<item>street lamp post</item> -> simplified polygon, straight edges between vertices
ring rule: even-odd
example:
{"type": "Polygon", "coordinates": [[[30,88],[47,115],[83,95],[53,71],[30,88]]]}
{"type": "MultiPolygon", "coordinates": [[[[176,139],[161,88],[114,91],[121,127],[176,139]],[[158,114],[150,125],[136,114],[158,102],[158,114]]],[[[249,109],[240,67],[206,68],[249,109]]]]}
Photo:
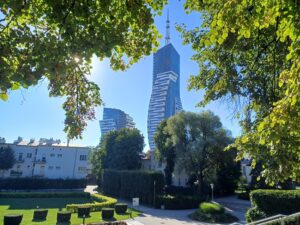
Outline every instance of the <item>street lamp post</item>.
{"type": "Polygon", "coordinates": [[[210,185],[212,192],[211,201],[213,201],[213,194],[214,184],[212,182],[210,185]]]}

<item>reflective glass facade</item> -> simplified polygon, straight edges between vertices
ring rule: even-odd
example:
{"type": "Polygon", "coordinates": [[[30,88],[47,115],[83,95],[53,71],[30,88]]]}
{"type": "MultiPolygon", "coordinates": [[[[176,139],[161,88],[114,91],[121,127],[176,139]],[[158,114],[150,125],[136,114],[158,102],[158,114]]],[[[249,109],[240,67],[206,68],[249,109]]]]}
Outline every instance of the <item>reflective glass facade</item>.
{"type": "Polygon", "coordinates": [[[148,135],[149,145],[151,150],[155,150],[154,136],[157,127],[161,121],[175,114],[179,111],[182,110],[182,106],[180,98],[180,57],[173,45],[170,43],[160,49],[154,54],[153,71],[153,76],[152,91],[149,105],[148,114],[148,135]]]}

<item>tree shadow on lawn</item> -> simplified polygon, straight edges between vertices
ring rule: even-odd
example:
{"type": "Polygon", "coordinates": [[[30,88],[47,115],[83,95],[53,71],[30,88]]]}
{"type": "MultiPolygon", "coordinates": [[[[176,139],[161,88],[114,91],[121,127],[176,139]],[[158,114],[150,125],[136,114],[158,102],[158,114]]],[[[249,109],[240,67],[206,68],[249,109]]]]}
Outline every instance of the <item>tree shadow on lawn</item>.
{"type": "Polygon", "coordinates": [[[44,209],[42,208],[50,209],[57,208],[57,209],[61,208],[65,208],[66,204],[79,204],[88,203],[91,201],[87,198],[5,198],[0,200],[0,205],[6,205],[10,207],[8,209],[12,210],[17,209],[34,209],[39,208],[44,209]]]}

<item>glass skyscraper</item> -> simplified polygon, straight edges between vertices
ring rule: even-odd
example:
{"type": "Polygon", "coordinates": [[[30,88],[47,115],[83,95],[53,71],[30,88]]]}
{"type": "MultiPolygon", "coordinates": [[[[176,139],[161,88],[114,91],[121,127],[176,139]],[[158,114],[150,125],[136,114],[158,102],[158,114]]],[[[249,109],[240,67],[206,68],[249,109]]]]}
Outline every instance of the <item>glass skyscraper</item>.
{"type": "Polygon", "coordinates": [[[133,128],[135,127],[135,123],[133,121],[132,117],[131,117],[127,114],[121,110],[112,108],[104,108],[103,113],[103,120],[100,120],[100,124],[101,134],[102,137],[107,133],[112,130],[118,130],[124,128],[133,128]]]}
{"type": "Polygon", "coordinates": [[[158,50],[154,55],[153,69],[153,73],[152,92],[149,105],[148,114],[148,135],[149,145],[151,150],[155,150],[154,134],[155,134],[157,128],[161,121],[172,116],[182,109],[182,105],[180,97],[180,56],[174,47],[171,43],[169,43],[170,38],[169,33],[169,18],[167,21],[167,26],[166,45],[158,50]]]}

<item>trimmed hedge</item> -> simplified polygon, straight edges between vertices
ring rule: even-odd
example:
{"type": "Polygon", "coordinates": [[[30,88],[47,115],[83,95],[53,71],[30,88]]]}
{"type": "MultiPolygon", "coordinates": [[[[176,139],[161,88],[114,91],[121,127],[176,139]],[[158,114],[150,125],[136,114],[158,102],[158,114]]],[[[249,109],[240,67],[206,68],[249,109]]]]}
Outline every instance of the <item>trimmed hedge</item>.
{"type": "Polygon", "coordinates": [[[253,208],[250,208],[246,214],[246,219],[248,222],[253,221],[270,216],[278,214],[283,214],[287,215],[295,213],[300,211],[300,190],[255,190],[250,193],[250,198],[253,208]]]}
{"type": "Polygon", "coordinates": [[[21,223],[23,216],[22,214],[10,214],[8,215],[4,215],[4,225],[19,225],[21,223]]]}
{"type": "Polygon", "coordinates": [[[79,206],[77,209],[78,218],[79,217],[83,217],[83,216],[85,217],[89,217],[90,215],[90,211],[91,207],[85,206],[79,206]]]}
{"type": "Polygon", "coordinates": [[[127,204],[123,203],[117,203],[115,206],[115,210],[117,214],[122,214],[126,213],[128,206],[127,204]]]}
{"type": "Polygon", "coordinates": [[[265,225],[299,225],[300,223],[300,215],[295,215],[293,216],[281,219],[276,220],[271,222],[266,223],[265,225]]]}
{"type": "Polygon", "coordinates": [[[72,189],[85,188],[87,184],[87,183],[86,179],[55,179],[33,178],[8,178],[6,179],[0,179],[0,189],[9,190],[7,189],[16,190],[27,190],[46,189],[72,189]]]}
{"type": "Polygon", "coordinates": [[[81,197],[90,198],[90,193],[82,192],[13,192],[0,192],[0,198],[51,198],[70,197],[81,197]]]}
{"type": "Polygon", "coordinates": [[[171,209],[175,210],[180,209],[191,209],[196,208],[198,207],[200,202],[204,201],[204,198],[199,197],[195,196],[191,196],[179,195],[175,196],[167,195],[162,196],[160,195],[156,197],[155,207],[157,208],[161,208],[162,204],[163,205],[165,209],[171,209]]]}
{"type": "Polygon", "coordinates": [[[208,214],[223,214],[225,211],[224,207],[221,206],[221,205],[209,202],[204,202],[199,205],[199,208],[203,213],[208,214]]]}
{"type": "Polygon", "coordinates": [[[82,204],[67,204],[66,207],[67,210],[73,212],[78,212],[78,207],[90,207],[90,211],[100,211],[103,209],[101,208],[110,207],[115,207],[113,206],[117,203],[117,199],[113,198],[98,194],[92,194],[90,195],[92,200],[96,202],[92,203],[82,204]]]}
{"type": "Polygon", "coordinates": [[[105,169],[103,172],[103,190],[104,194],[123,198],[130,199],[136,197],[140,198],[140,203],[153,204],[154,196],[154,180],[155,182],[155,192],[157,196],[162,193],[164,185],[164,176],[161,172],[151,171],[135,171],[119,170],[115,170],[105,169]]]}
{"type": "Polygon", "coordinates": [[[283,214],[290,214],[295,213],[300,211],[300,190],[255,190],[250,193],[250,198],[253,206],[258,208],[257,209],[261,211],[262,211],[268,215],[283,214]]]}
{"type": "Polygon", "coordinates": [[[46,209],[35,209],[34,212],[33,216],[33,220],[46,220],[47,214],[48,214],[48,210],[46,209]]]}
{"type": "Polygon", "coordinates": [[[103,208],[102,211],[102,219],[112,219],[114,216],[114,209],[112,208],[103,208]]]}
{"type": "Polygon", "coordinates": [[[69,223],[71,218],[71,212],[67,211],[58,211],[57,214],[57,222],[60,223],[69,223]]]}

